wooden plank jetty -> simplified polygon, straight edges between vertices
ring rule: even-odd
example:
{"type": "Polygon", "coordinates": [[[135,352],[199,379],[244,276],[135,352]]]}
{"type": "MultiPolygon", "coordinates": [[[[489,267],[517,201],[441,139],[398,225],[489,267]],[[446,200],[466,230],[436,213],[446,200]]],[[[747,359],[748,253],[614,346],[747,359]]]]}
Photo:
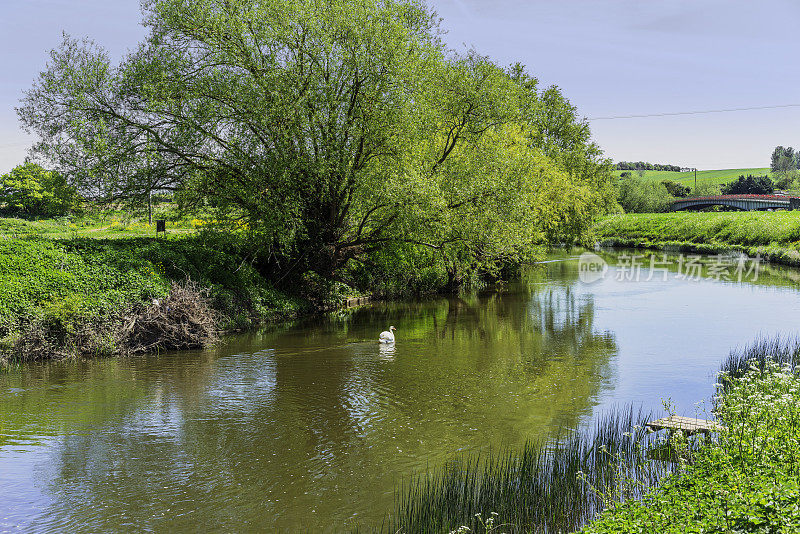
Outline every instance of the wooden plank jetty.
{"type": "Polygon", "coordinates": [[[646,424],[647,427],[655,431],[665,429],[672,431],[680,430],[689,435],[696,433],[707,433],[723,431],[725,428],[714,421],[701,419],[678,416],[669,416],[646,424]]]}

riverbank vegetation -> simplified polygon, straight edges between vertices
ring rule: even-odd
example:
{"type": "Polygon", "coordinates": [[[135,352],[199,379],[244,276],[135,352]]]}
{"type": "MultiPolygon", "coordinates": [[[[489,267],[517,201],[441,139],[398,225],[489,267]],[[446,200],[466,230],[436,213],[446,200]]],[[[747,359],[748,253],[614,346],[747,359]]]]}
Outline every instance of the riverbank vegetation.
{"type": "Polygon", "coordinates": [[[660,439],[642,429],[651,416],[628,409],[614,410],[593,428],[543,444],[525,446],[522,450],[490,452],[482,456],[466,456],[411,481],[398,490],[395,514],[390,532],[494,532],[487,523],[503,532],[564,532],[579,529],[586,533],[663,532],[793,532],[800,527],[800,384],[796,365],[800,348],[796,341],[760,340],[751,346],[732,352],[722,367],[713,402],[715,417],[725,428],[712,438],[687,437],[678,432],[660,439]]]}
{"type": "Polygon", "coordinates": [[[659,489],[640,500],[633,500],[613,506],[582,531],[588,534],[628,532],[793,532],[800,530],[800,402],[800,381],[795,368],[788,366],[782,368],[768,359],[763,367],[752,366],[742,377],[721,374],[714,410],[725,427],[716,440],[705,444],[692,454],[692,461],[681,466],[681,470],[665,480],[659,489]]]}
{"type": "Polygon", "coordinates": [[[261,322],[293,316],[307,308],[310,304],[301,297],[288,297],[265,279],[251,263],[236,240],[224,240],[209,234],[197,234],[186,237],[106,239],[77,238],[67,239],[50,239],[39,237],[0,239],[0,361],[60,358],[82,354],[101,355],[201,347],[213,341],[219,331],[249,327],[261,322]],[[158,321],[154,321],[168,309],[169,313],[158,321]]]}
{"type": "Polygon", "coordinates": [[[754,367],[759,371],[764,371],[770,366],[777,366],[781,368],[800,369],[800,341],[796,338],[787,338],[776,337],[759,339],[747,347],[732,351],[722,364],[721,371],[729,378],[741,378],[754,367]]]}
{"type": "Polygon", "coordinates": [[[682,212],[669,213],[612,215],[601,220],[594,228],[597,238],[603,245],[642,248],[663,248],[676,251],[691,251],[714,254],[729,251],[738,251],[753,257],[759,256],[764,260],[794,266],[800,265],[800,212],[786,211],[782,212],[728,212],[706,213],[682,212]]]}

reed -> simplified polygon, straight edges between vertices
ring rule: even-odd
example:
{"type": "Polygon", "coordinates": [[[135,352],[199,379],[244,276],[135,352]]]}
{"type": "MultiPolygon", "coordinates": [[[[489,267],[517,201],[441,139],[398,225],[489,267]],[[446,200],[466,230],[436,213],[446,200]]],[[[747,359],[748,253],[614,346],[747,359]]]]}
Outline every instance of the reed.
{"type": "Polygon", "coordinates": [[[509,448],[483,454],[466,454],[440,468],[410,479],[397,491],[395,513],[388,522],[388,532],[423,533],[450,532],[464,526],[469,527],[471,532],[491,532],[487,521],[493,512],[494,530],[505,532],[573,532],[603,509],[630,498],[639,498],[649,488],[655,485],[670,468],[670,463],[648,458],[647,451],[655,438],[645,430],[644,423],[652,416],[632,407],[613,409],[589,428],[575,432],[558,432],[554,438],[544,442],[529,442],[520,449],[509,448]]]}
{"type": "Polygon", "coordinates": [[[732,378],[742,378],[753,365],[763,372],[770,361],[781,367],[789,366],[792,370],[796,370],[800,360],[800,339],[793,337],[779,337],[760,338],[748,346],[732,350],[721,366],[721,372],[732,378]]]}

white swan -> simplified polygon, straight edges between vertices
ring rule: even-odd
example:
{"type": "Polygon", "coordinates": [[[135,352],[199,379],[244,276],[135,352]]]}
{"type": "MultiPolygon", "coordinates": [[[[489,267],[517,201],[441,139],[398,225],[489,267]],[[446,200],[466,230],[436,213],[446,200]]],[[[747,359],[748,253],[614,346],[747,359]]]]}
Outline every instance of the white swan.
{"type": "Polygon", "coordinates": [[[382,332],[379,337],[379,343],[394,343],[395,339],[394,330],[396,330],[395,326],[390,326],[388,331],[382,332]]]}

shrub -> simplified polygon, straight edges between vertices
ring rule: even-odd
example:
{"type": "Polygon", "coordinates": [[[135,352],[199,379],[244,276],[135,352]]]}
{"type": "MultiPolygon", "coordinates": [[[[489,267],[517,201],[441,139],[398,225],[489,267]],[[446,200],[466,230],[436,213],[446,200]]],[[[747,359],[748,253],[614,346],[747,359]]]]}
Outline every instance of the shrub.
{"type": "Polygon", "coordinates": [[[757,176],[749,175],[746,177],[742,174],[738,179],[723,186],[722,191],[723,194],[770,194],[774,192],[775,188],[773,181],[767,176],[757,176]]]}
{"type": "Polygon", "coordinates": [[[669,180],[664,180],[661,182],[670,194],[671,196],[680,198],[688,196],[691,190],[688,186],[685,186],[677,182],[669,180]]]}
{"type": "Polygon", "coordinates": [[[697,196],[713,196],[721,194],[721,187],[719,184],[707,183],[700,183],[697,187],[694,193],[697,196]]]}
{"type": "Polygon", "coordinates": [[[63,215],[69,212],[76,203],[78,198],[75,188],[69,185],[63,175],[53,171],[48,171],[36,164],[26,163],[15,168],[7,174],[0,176],[0,204],[8,214],[29,217],[49,217],[63,215]]]}
{"type": "Polygon", "coordinates": [[[667,210],[672,198],[667,189],[663,184],[650,180],[643,179],[639,177],[629,177],[620,179],[618,186],[618,201],[622,207],[626,212],[633,213],[663,212],[667,210]]]}
{"type": "Polygon", "coordinates": [[[797,170],[792,170],[784,172],[778,174],[779,178],[775,183],[776,187],[783,190],[794,190],[798,188],[798,178],[800,178],[800,175],[797,170]]]}

